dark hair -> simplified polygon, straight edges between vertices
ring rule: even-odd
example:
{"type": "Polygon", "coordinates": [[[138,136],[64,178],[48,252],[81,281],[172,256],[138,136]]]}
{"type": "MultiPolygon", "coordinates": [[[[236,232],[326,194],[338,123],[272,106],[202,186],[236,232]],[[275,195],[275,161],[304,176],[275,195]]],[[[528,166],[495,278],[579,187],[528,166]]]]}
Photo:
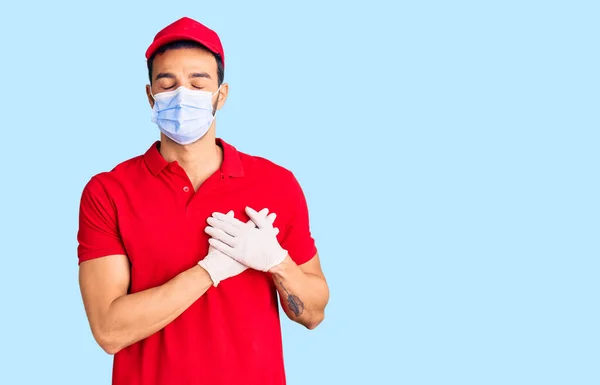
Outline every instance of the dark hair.
{"type": "Polygon", "coordinates": [[[209,50],[203,45],[197,42],[189,40],[179,40],[164,45],[157,49],[147,61],[148,73],[150,84],[152,84],[152,78],[153,62],[157,54],[162,54],[168,50],[175,49],[196,48],[200,48],[205,50],[211,53],[214,57],[217,63],[217,67],[218,83],[219,87],[223,82],[224,76],[224,69],[223,62],[220,55],[216,54],[209,50]]]}

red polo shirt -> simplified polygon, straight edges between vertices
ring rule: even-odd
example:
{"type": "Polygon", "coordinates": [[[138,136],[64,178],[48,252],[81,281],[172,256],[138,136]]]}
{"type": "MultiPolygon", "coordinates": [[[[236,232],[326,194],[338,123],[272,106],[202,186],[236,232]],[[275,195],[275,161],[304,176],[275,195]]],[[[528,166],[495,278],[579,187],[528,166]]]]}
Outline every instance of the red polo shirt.
{"type": "MultiPolygon", "coordinates": [[[[193,266],[208,253],[208,237],[204,231],[207,219],[215,210],[224,213],[233,209],[237,218],[244,221],[249,219],[243,212],[246,205],[258,210],[265,208],[278,214],[274,225],[280,229],[278,240],[297,264],[304,264],[316,254],[315,243],[310,234],[307,207],[301,188],[291,172],[265,159],[244,154],[221,140],[217,140],[224,153],[223,165],[195,192],[186,174],[177,162],[168,163],[159,152],[160,143],[156,141],[145,154],[121,163],[110,172],[98,174],[89,181],[82,194],[78,240],[79,262],[114,254],[126,254],[131,264],[130,294],[161,285],[193,266]]],[[[276,291],[269,274],[249,269],[239,275],[222,281],[217,288],[212,287],[180,316],[160,331],[118,352],[114,358],[113,385],[170,385],[233,384],[280,385],[285,383],[281,333],[276,291]]]]}

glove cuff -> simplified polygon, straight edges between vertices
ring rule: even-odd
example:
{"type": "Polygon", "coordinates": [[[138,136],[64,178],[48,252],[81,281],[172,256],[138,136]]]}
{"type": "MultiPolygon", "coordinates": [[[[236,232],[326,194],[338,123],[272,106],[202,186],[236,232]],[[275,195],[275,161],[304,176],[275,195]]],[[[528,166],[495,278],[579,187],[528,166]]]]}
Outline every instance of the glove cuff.
{"type": "Polygon", "coordinates": [[[211,272],[210,263],[210,254],[209,254],[202,260],[197,263],[202,267],[202,268],[206,270],[210,277],[213,282],[213,287],[217,287],[220,282],[220,280],[211,272]]]}
{"type": "Polygon", "coordinates": [[[272,263],[268,266],[266,267],[264,271],[267,272],[274,267],[278,265],[283,262],[288,255],[288,251],[282,248],[278,251],[277,258],[273,259],[272,263]]]}

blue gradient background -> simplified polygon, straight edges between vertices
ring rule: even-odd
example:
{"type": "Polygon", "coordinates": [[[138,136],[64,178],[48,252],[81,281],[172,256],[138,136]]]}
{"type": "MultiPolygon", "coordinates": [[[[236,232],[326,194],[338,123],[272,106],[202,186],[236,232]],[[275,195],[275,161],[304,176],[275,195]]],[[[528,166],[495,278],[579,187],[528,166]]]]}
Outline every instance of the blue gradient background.
{"type": "Polygon", "coordinates": [[[218,134],[244,152],[264,156],[294,171],[306,192],[314,233],[332,293],[325,322],[312,333],[287,320],[282,321],[288,384],[599,384],[599,182],[599,2],[589,1],[385,1],[351,2],[180,1],[158,2],[12,2],[3,4],[0,18],[1,130],[2,195],[0,200],[1,250],[0,384],[109,384],[112,359],[96,345],[89,330],[77,283],[76,232],[80,193],[88,178],[146,150],[158,136],[143,89],[147,81],[144,53],[157,30],[184,15],[196,18],[220,33],[226,52],[226,81],[231,85],[229,102],[218,116],[218,134]]]}

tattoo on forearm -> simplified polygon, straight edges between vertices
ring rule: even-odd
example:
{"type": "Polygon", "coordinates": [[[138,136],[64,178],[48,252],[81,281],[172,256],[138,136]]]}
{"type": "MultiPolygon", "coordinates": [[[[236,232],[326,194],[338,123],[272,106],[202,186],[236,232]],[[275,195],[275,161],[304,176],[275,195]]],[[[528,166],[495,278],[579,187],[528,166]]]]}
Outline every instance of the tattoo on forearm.
{"type": "Polygon", "coordinates": [[[283,288],[287,295],[287,301],[289,309],[293,312],[296,317],[298,317],[303,313],[304,309],[304,305],[302,301],[300,300],[298,296],[293,295],[287,291],[287,290],[283,285],[281,281],[280,283],[281,287],[283,288]]]}

